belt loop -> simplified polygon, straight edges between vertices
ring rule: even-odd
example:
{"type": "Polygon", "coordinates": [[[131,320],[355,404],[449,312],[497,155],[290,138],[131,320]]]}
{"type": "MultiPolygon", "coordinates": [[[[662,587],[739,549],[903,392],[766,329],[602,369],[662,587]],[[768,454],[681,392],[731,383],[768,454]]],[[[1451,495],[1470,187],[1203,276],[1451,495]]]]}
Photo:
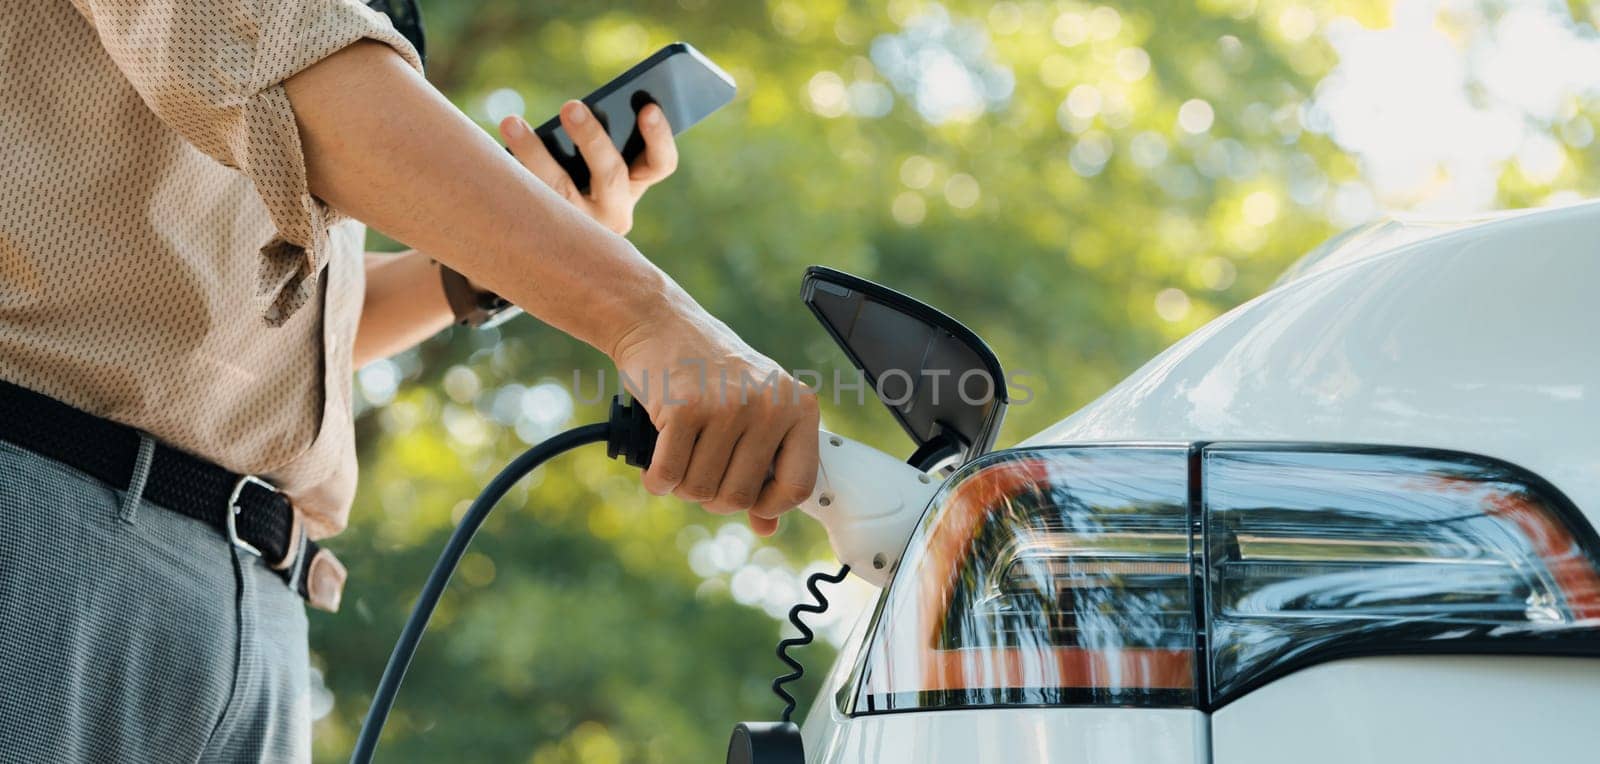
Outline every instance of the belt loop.
{"type": "Polygon", "coordinates": [[[288,543],[282,558],[278,563],[268,566],[274,570],[288,573],[291,588],[295,588],[298,583],[298,576],[301,568],[300,561],[307,540],[305,528],[298,510],[291,509],[291,525],[288,535],[288,543]]]}
{"type": "Polygon", "coordinates": [[[307,560],[302,559],[306,554],[308,541],[304,527],[299,522],[298,514],[296,514],[295,528],[298,530],[292,542],[292,559],[288,584],[290,590],[295,596],[300,596],[301,581],[307,566],[307,560]]]}
{"type": "Polygon", "coordinates": [[[138,507],[141,502],[153,460],[156,442],[148,434],[139,431],[139,446],[131,477],[119,508],[118,516],[120,520],[128,524],[134,524],[138,507]]]}

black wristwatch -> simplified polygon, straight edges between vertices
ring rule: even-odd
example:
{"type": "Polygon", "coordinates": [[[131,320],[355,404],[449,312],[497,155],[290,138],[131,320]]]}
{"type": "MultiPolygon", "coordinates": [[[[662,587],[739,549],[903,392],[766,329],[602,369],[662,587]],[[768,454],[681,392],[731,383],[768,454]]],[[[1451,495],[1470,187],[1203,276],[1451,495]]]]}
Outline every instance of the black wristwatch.
{"type": "Polygon", "coordinates": [[[479,290],[473,287],[466,277],[443,264],[439,264],[442,285],[445,296],[458,324],[478,328],[492,327],[522,312],[517,306],[491,292],[479,290]]]}

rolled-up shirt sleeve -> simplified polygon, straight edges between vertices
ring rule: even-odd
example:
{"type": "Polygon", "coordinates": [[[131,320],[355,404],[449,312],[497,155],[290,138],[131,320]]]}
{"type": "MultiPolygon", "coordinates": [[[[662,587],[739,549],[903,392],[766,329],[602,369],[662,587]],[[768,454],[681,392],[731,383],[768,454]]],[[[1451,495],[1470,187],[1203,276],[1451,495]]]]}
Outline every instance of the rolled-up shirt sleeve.
{"type": "Polygon", "coordinates": [[[372,39],[392,45],[412,66],[422,69],[417,53],[386,17],[354,0],[72,0],[93,27],[112,60],[153,113],[197,149],[249,177],[264,204],[278,234],[261,248],[256,308],[268,324],[280,324],[309,300],[328,253],[330,227],[338,216],[310,194],[297,124],[282,83],[292,75],[360,39],[372,39]]]}

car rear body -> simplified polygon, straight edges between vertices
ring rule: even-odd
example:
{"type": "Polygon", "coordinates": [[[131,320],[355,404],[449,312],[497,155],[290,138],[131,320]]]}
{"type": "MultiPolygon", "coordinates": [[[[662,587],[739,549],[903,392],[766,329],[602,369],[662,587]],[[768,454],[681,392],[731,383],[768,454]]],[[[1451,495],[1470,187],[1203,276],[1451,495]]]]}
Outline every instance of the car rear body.
{"type": "MultiPolygon", "coordinates": [[[[1600,205],[1588,204],[1457,224],[1384,224],[1361,229],[1304,259],[1269,292],[1219,318],[1167,350],[1090,405],[974,470],[1045,469],[1050,479],[1096,497],[1125,490],[1138,496],[1059,514],[1095,518],[1094,533],[1039,531],[1059,540],[1052,564],[1080,576],[1095,553],[1134,572],[1086,609],[1079,589],[1074,626],[1096,611],[1119,624],[1119,642],[1107,647],[1084,626],[1070,649],[1023,634],[1024,655],[969,635],[967,652],[881,658],[897,638],[917,651],[939,635],[896,636],[918,612],[910,590],[936,578],[983,580],[984,571],[932,569],[911,547],[881,606],[850,638],[804,726],[811,762],[1077,761],[1090,762],[1445,762],[1592,759],[1600,748],[1600,651],[1596,646],[1595,526],[1600,526],[1600,254],[1595,247],[1600,205]],[[1331,614],[1284,596],[1307,560],[1338,563],[1351,548],[1384,563],[1352,578],[1331,614]],[[1530,575],[1503,627],[1492,622],[1507,604],[1471,588],[1502,575],[1530,575]],[[1443,528],[1435,538],[1385,538],[1382,513],[1436,513],[1394,528],[1443,528]],[[1412,548],[1465,550],[1458,558],[1422,560],[1430,573],[1408,584],[1387,574],[1419,575],[1402,557],[1412,548]],[[1468,627],[1453,628],[1455,615],[1414,619],[1423,634],[1389,610],[1417,604],[1458,610],[1468,627]],[[1413,602],[1384,588],[1421,587],[1413,602]],[[1252,546],[1272,564],[1250,569],[1252,546]],[[1236,618],[1254,607],[1272,617],[1236,618]],[[1281,578],[1251,584],[1264,570],[1281,578]]],[[[923,550],[925,560],[978,554],[966,536],[955,551],[923,550]]],[[[914,536],[912,545],[944,543],[931,531],[914,536]]]]}

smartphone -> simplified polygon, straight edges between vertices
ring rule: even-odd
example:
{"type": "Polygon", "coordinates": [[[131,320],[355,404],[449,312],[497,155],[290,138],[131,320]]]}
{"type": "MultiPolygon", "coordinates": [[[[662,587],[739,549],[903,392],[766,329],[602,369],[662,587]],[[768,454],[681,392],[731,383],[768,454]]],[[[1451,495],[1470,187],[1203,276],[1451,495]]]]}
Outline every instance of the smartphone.
{"type": "MultiPolygon", "coordinates": [[[[643,152],[645,144],[636,122],[638,111],[652,102],[660,106],[675,136],[732,100],[737,90],[732,77],[688,43],[677,42],[668,45],[582,99],[604,126],[625,162],[630,165],[643,152]]],[[[587,164],[561,125],[558,117],[553,117],[534,130],[551,154],[570,176],[580,191],[588,191],[590,176],[587,164]]]]}

